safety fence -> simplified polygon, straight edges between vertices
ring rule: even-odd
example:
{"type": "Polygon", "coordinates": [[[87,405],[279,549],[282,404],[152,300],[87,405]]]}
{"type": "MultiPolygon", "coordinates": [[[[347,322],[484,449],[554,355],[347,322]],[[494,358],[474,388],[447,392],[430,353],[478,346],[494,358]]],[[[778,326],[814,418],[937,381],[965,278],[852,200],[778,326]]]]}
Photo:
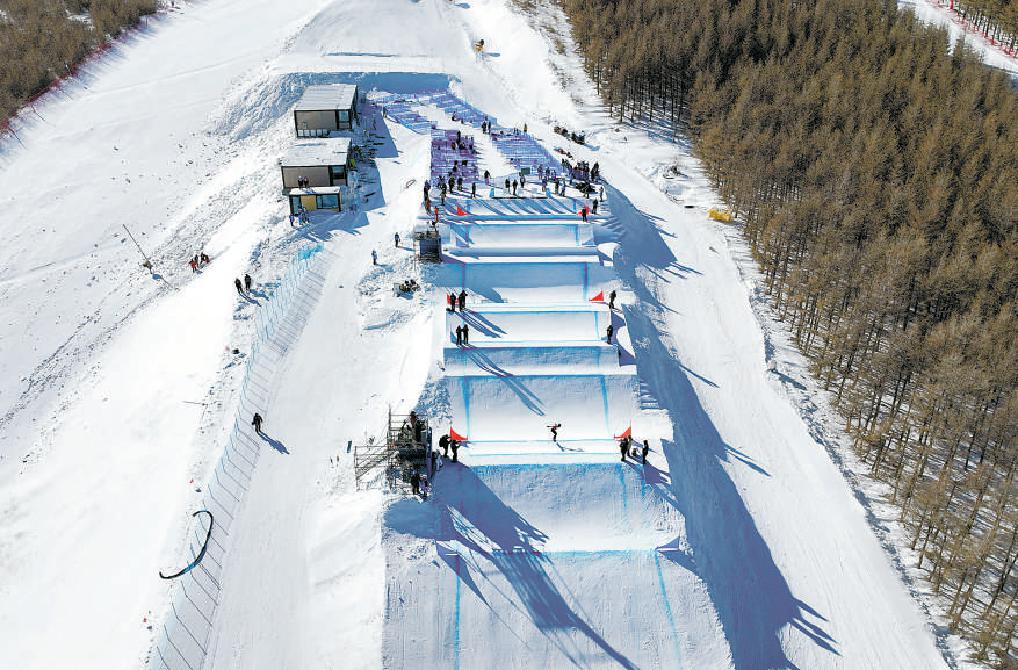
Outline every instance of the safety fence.
{"type": "Polygon", "coordinates": [[[191,566],[173,582],[169,608],[148,660],[152,667],[169,670],[200,670],[205,664],[221,590],[224,562],[229,545],[230,529],[252,480],[259,456],[267,443],[254,433],[249,423],[254,412],[263,410],[268,402],[272,380],[277,366],[295,340],[321,289],[321,275],[316,271],[323,245],[313,244],[301,248],[283,276],[271,286],[271,294],[257,311],[253,341],[242,377],[234,422],[215,468],[204,485],[200,508],[211,513],[195,515],[188,529],[187,549],[180,565],[191,566]]]}

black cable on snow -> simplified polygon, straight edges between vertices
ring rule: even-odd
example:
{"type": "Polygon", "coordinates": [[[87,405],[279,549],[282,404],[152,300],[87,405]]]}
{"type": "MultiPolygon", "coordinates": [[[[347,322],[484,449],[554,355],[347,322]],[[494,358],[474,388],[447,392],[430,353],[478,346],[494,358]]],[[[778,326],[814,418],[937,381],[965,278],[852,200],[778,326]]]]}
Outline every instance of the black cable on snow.
{"type": "Polygon", "coordinates": [[[159,570],[159,576],[164,579],[173,579],[181,576],[189,572],[199,564],[205,556],[210,538],[212,529],[214,522],[214,517],[210,511],[203,509],[194,512],[192,516],[195,517],[202,513],[208,514],[210,519],[207,534],[201,550],[193,562],[175,574],[169,575],[165,575],[159,570]]]}

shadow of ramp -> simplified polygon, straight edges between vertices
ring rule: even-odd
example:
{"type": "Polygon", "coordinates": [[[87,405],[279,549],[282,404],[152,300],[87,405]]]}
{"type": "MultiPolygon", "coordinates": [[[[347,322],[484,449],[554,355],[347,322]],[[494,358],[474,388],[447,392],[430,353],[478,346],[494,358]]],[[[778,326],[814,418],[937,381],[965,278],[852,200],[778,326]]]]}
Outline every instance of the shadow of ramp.
{"type": "Polygon", "coordinates": [[[576,612],[550,577],[550,561],[542,555],[540,547],[548,537],[507,505],[469,468],[458,468],[454,481],[446,483],[435,501],[445,506],[446,517],[443,524],[448,530],[447,535],[478,551],[503,575],[532,622],[573,664],[584,665],[585,651],[577,646],[574,636],[578,632],[622,668],[637,667],[614,648],[576,612]]]}
{"type": "MultiPolygon", "coordinates": [[[[661,237],[658,220],[643,213],[612,188],[613,211],[626,223],[627,244],[642,251],[638,260],[624,255],[616,264],[621,276],[634,288],[638,302],[625,310],[637,357],[639,374],[672,418],[674,440],[661,443],[671,471],[671,482],[653,472],[655,480],[668,486],[673,494],[670,498],[685,520],[686,538],[695,561],[697,575],[705,582],[727,638],[735,667],[748,670],[797,669],[783,650],[782,639],[788,626],[800,630],[821,649],[839,656],[835,640],[817,623],[806,620],[807,615],[822,623],[827,619],[793,595],[724,464],[732,459],[767,477],[766,470],[726,443],[703,407],[690,380],[691,371],[664,345],[671,335],[660,331],[650,313],[671,311],[660,303],[638,276],[637,269],[662,271],[678,263],[661,237]]],[[[679,560],[679,555],[662,554],[670,560],[679,560]]]]}

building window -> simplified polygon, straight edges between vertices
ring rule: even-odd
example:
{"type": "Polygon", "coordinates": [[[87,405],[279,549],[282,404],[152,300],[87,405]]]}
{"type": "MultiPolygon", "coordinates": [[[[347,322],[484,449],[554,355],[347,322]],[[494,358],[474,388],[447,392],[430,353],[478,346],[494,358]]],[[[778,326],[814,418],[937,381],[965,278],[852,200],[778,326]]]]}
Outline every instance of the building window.
{"type": "Polygon", "coordinates": [[[347,110],[338,110],[338,116],[341,123],[349,123],[350,119],[350,112],[347,110]]]}
{"type": "Polygon", "coordinates": [[[321,209],[339,209],[339,198],[338,194],[327,194],[318,196],[318,207],[321,209]]]}
{"type": "Polygon", "coordinates": [[[330,166],[330,176],[333,184],[338,181],[344,183],[346,182],[346,170],[345,166],[341,165],[334,166],[330,166]]]}

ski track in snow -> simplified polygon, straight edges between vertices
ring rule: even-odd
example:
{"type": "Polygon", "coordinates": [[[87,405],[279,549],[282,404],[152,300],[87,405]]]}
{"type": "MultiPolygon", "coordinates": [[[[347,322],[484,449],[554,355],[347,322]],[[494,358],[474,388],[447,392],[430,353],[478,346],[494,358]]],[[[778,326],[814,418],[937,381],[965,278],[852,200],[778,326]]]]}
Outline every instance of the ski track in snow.
{"type": "MultiPolygon", "coordinates": [[[[214,0],[191,4],[137,32],[22,115],[2,154],[6,238],[0,257],[0,655],[0,667],[131,667],[152,663],[173,592],[155,573],[179,563],[190,520],[236,421],[246,426],[240,387],[262,300],[238,301],[231,279],[250,271],[266,299],[298,249],[310,242],[325,245],[314,288],[272,364],[260,371],[268,434],[223,547],[221,589],[207,629],[209,667],[525,667],[549,659],[589,667],[683,667],[922,668],[963,666],[964,644],[927,623],[936,608],[900,550],[900,532],[844,446],[829,407],[759,293],[753,267],[736,232],[707,222],[703,211],[716,200],[686,145],[606,119],[596,104],[559,10],[545,5],[531,17],[498,0],[316,0],[300,8],[274,0],[214,0]],[[461,420],[463,394],[444,381],[476,366],[523,375],[574,369],[590,349],[534,349],[533,361],[493,348],[486,359],[444,357],[447,318],[428,291],[410,301],[392,295],[392,283],[420,271],[426,287],[447,281],[391,246],[394,231],[408,237],[429,158],[427,137],[377,121],[377,156],[363,167],[370,195],[357,210],[291,231],[278,190],[277,159],[292,142],[290,109],[306,85],[350,81],[399,94],[446,89],[512,127],[527,122],[538,141],[600,164],[610,183],[610,218],[595,226],[596,241],[616,240],[623,341],[637,355],[639,424],[654,440],[652,476],[643,481],[615,463],[491,463],[439,472],[435,497],[427,505],[354,490],[348,444],[378,433],[387,409],[425,408],[439,426],[461,420]],[[129,225],[162,278],[150,278],[120,224],[129,225]],[[552,123],[589,131],[581,148],[551,132],[552,123]],[[214,262],[194,277],[185,260],[203,248],[214,262]],[[470,44],[484,35],[489,55],[477,59],[470,44]]],[[[478,430],[521,430],[530,415],[497,414],[483,383],[472,382],[478,430]]],[[[547,410],[585,388],[558,381],[511,390],[547,410]]],[[[489,142],[481,148],[494,173],[508,167],[489,142]]],[[[449,116],[431,107],[427,117],[450,128],[449,116]]],[[[477,226],[497,245],[506,232],[477,226]]],[[[558,240],[551,228],[519,233],[558,240]]]]}

